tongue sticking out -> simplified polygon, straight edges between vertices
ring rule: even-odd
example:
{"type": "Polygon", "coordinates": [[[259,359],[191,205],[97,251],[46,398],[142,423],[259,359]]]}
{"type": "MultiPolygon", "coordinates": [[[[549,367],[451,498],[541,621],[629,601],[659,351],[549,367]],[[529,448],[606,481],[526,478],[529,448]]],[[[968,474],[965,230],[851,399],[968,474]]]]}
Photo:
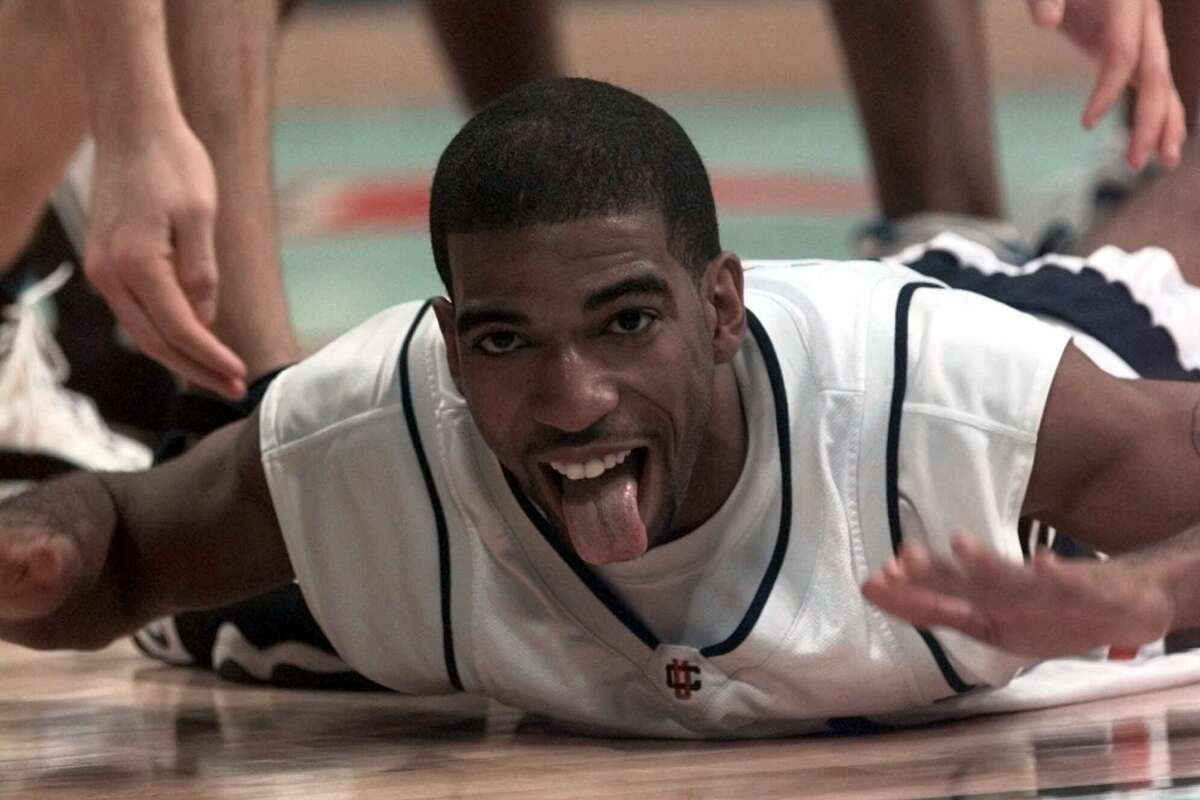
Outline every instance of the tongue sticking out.
{"type": "Polygon", "coordinates": [[[638,480],[631,463],[611,470],[594,479],[563,480],[563,513],[569,537],[576,553],[586,562],[597,565],[630,560],[642,555],[648,549],[647,533],[638,508],[638,480]]]}

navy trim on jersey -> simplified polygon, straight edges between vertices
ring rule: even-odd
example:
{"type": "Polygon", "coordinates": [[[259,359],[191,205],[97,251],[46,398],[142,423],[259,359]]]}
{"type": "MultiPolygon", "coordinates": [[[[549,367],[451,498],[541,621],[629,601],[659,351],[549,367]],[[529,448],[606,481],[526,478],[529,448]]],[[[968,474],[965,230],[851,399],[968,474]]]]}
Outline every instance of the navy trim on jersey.
{"type": "Polygon", "coordinates": [[[406,423],[429,496],[436,527],[440,576],[443,652],[448,678],[454,688],[462,692],[463,687],[458,671],[453,641],[451,594],[451,574],[449,536],[443,509],[421,440],[413,405],[408,366],[409,349],[414,335],[424,316],[433,303],[431,299],[422,305],[404,339],[399,358],[400,389],[406,423]]]}
{"type": "Polygon", "coordinates": [[[775,406],[775,419],[779,449],[781,481],[781,498],[780,525],[775,546],[767,568],[748,610],[734,632],[725,641],[702,648],[699,652],[707,658],[726,654],[737,648],[754,628],[769,597],[783,564],[789,542],[792,517],[791,445],[786,389],[777,355],[770,339],[759,320],[747,309],[747,322],[762,355],[768,374],[775,406]]]}
{"type": "MultiPolygon", "coordinates": [[[[741,621],[732,634],[723,641],[700,649],[700,653],[706,657],[725,655],[740,645],[758,621],[780,571],[790,537],[791,517],[791,487],[790,440],[786,393],[781,370],[775,351],[762,325],[747,308],[747,322],[764,358],[772,389],[776,412],[783,493],[779,533],[772,556],[757,591],[741,621]]],[[[624,625],[649,648],[656,649],[661,641],[654,633],[578,556],[525,495],[512,475],[504,469],[504,476],[519,505],[543,537],[593,594],[624,625]]]]}
{"type": "Polygon", "coordinates": [[[1168,330],[1154,323],[1149,309],[1136,301],[1125,284],[1110,280],[1097,269],[1085,266],[1078,272],[1050,263],[1045,263],[1032,272],[1015,275],[1003,273],[986,273],[966,263],[956,254],[935,248],[907,266],[952,287],[980,294],[1020,310],[1061,320],[1103,343],[1144,379],[1200,381],[1200,370],[1184,368],[1180,360],[1177,344],[1168,330]]]}
{"type": "Polygon", "coordinates": [[[658,648],[659,639],[641,619],[617,597],[607,585],[586,565],[525,495],[508,469],[503,469],[504,476],[519,505],[548,543],[599,601],[639,639],[650,649],[658,648]]]}
{"type": "MultiPolygon", "coordinates": [[[[886,502],[893,552],[898,555],[903,536],[899,516],[899,495],[898,490],[900,434],[903,406],[907,385],[908,353],[908,319],[912,296],[916,290],[923,288],[942,288],[935,284],[925,283],[910,283],[900,289],[895,316],[893,393],[891,399],[886,451],[886,502]]],[[[958,675],[941,645],[933,635],[926,630],[918,627],[917,631],[926,645],[948,685],[957,693],[963,693],[974,688],[958,675]]]]}

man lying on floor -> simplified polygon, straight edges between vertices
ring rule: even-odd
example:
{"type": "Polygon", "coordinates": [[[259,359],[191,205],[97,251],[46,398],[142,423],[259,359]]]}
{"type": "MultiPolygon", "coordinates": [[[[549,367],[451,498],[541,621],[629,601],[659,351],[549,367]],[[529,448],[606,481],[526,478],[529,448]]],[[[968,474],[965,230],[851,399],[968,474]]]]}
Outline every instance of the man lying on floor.
{"type": "Polygon", "coordinates": [[[1200,355],[1199,312],[1200,298],[1164,251],[1117,252],[1011,268],[974,244],[948,237],[897,262],[772,262],[747,265],[720,247],[713,198],[700,157],[674,119],[642,98],[604,83],[564,78],[525,86],[477,114],[447,147],[434,178],[430,227],[435,257],[448,297],[386,310],[275,380],[256,415],[221,430],[175,461],[138,474],[81,474],[55,481],[0,506],[0,636],[36,648],[96,648],[158,617],[244,599],[297,579],[320,627],[349,666],[376,683],[411,694],[467,691],[602,732],[660,736],[750,736],[819,730],[846,717],[920,713],[945,698],[986,696],[1038,660],[1110,647],[1136,648],[1200,621],[1200,540],[1191,528],[1200,520],[1200,386],[1186,382],[1200,355]],[[1062,530],[1114,558],[1079,560],[1023,554],[1023,518],[1062,530]],[[1094,365],[1084,348],[1113,372],[1182,380],[1120,380],[1094,365]],[[1053,325],[980,294],[1029,305],[1053,325]]]}

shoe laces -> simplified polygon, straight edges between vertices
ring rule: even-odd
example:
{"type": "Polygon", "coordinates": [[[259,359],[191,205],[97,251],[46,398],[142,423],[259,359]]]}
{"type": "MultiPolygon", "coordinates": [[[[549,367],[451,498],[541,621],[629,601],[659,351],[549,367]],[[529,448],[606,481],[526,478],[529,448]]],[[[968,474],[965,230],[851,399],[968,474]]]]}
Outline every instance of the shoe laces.
{"type": "Polygon", "coordinates": [[[73,272],[73,266],[65,262],[49,275],[23,291],[14,303],[3,308],[0,326],[0,358],[4,359],[4,369],[10,380],[19,381],[24,377],[39,382],[65,383],[71,369],[67,360],[52,334],[40,306],[64,286],[73,272]]]}
{"type": "MultiPolygon", "coordinates": [[[[47,276],[22,291],[15,302],[3,308],[0,314],[0,385],[12,390],[25,387],[20,393],[38,397],[38,404],[51,402],[68,412],[82,428],[96,435],[114,447],[118,447],[115,436],[101,420],[93,402],[87,397],[66,389],[64,385],[70,374],[70,365],[52,332],[43,304],[64,287],[75,270],[70,263],[64,262],[47,276]]],[[[41,413],[49,409],[41,406],[41,413]]]]}

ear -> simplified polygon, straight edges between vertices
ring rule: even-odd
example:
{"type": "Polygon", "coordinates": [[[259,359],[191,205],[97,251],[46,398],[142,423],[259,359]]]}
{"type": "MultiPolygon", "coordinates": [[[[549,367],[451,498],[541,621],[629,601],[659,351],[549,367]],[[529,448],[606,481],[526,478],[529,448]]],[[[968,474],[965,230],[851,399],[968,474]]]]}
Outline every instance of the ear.
{"type": "Polygon", "coordinates": [[[729,362],[739,350],[746,330],[746,314],[743,296],[743,268],[737,255],[730,252],[723,252],[705,267],[702,284],[708,327],[712,331],[714,359],[717,364],[729,362]]]}
{"type": "Polygon", "coordinates": [[[444,342],[448,366],[455,383],[461,394],[462,390],[460,379],[460,363],[458,345],[458,339],[456,334],[454,309],[452,301],[444,297],[439,297],[433,300],[432,306],[438,322],[444,342]]]}

